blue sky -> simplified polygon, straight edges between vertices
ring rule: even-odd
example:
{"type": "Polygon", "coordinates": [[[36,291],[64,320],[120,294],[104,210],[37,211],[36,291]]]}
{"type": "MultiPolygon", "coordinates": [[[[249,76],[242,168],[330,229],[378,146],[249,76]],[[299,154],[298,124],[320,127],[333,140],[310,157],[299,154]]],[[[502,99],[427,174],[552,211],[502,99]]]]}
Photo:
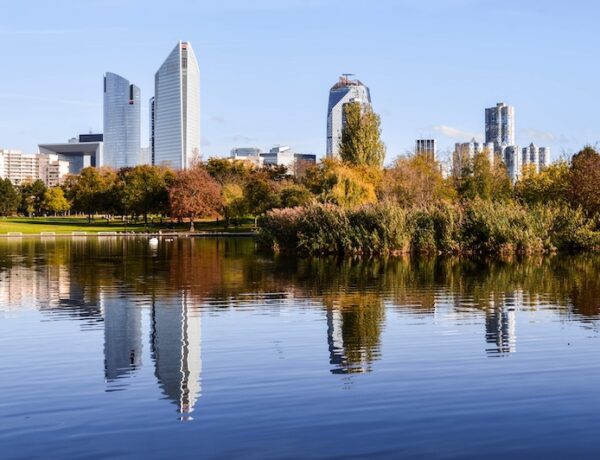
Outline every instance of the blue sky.
{"type": "Polygon", "coordinates": [[[153,91],[153,74],[179,39],[191,41],[201,66],[203,157],[227,154],[232,147],[256,145],[265,149],[275,144],[291,145],[298,151],[321,155],[325,149],[326,107],[329,88],[343,72],[353,73],[370,87],[375,109],[381,115],[383,138],[388,148],[388,160],[413,148],[416,137],[437,137],[442,151],[483,132],[484,108],[502,100],[516,107],[517,143],[551,146],[554,158],[600,140],[600,61],[598,57],[600,2],[589,0],[500,0],[223,0],[219,1],[147,0],[0,0],[0,146],[34,152],[39,142],[62,142],[78,133],[102,130],[102,74],[108,70],[122,75],[142,88],[143,145],[147,145],[147,101],[153,91]]]}

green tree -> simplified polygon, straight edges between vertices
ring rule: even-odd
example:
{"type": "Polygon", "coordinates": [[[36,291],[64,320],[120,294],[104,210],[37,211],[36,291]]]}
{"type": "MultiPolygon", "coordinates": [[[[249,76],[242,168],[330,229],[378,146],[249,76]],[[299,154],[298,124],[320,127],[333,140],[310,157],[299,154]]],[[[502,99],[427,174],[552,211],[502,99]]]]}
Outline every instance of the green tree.
{"type": "Polygon", "coordinates": [[[486,200],[492,199],[497,200],[506,199],[510,197],[511,191],[511,184],[504,164],[498,156],[494,158],[494,164],[490,160],[490,153],[486,151],[475,154],[474,158],[468,162],[463,170],[459,179],[458,189],[461,196],[466,199],[473,199],[477,197],[486,200]]]}
{"type": "Polygon", "coordinates": [[[259,173],[253,175],[246,184],[244,188],[244,194],[249,212],[255,216],[256,218],[269,210],[280,206],[280,198],[273,182],[268,179],[264,174],[259,173]]]}
{"type": "Polygon", "coordinates": [[[46,211],[56,214],[59,213],[64,213],[70,209],[70,205],[65,197],[63,189],[60,187],[51,187],[46,190],[42,204],[42,208],[46,211]]]}
{"type": "Polygon", "coordinates": [[[557,203],[565,202],[568,198],[569,190],[569,167],[566,162],[562,161],[544,168],[541,172],[536,172],[535,165],[529,165],[523,169],[522,175],[520,179],[515,185],[515,196],[522,202],[529,204],[537,204],[550,202],[557,203]]]}
{"type": "Polygon", "coordinates": [[[133,167],[122,171],[123,190],[121,192],[123,210],[143,216],[145,224],[148,224],[148,213],[162,213],[167,211],[169,200],[168,189],[174,178],[174,173],[169,169],[164,167],[145,165],[133,167]]]}
{"type": "Polygon", "coordinates": [[[385,157],[385,146],[381,140],[380,117],[372,111],[369,107],[365,107],[358,102],[352,102],[344,105],[344,112],[345,122],[339,147],[341,159],[348,164],[356,166],[368,166],[381,168],[385,157]]]}
{"type": "Polygon", "coordinates": [[[114,201],[118,177],[116,172],[110,168],[101,168],[89,167],[83,169],[80,174],[73,183],[69,183],[69,191],[73,198],[73,202],[74,208],[87,214],[89,223],[91,222],[94,214],[98,212],[109,211],[113,209],[116,205],[114,201]]]}
{"type": "Polygon", "coordinates": [[[24,183],[21,187],[21,201],[20,210],[29,216],[38,215],[42,213],[42,204],[45,192],[47,188],[43,181],[38,179],[36,181],[24,183]]]}
{"type": "Polygon", "coordinates": [[[304,186],[300,184],[291,184],[282,188],[280,193],[281,203],[282,207],[293,207],[302,206],[309,202],[313,197],[309,190],[304,186]]]}
{"type": "Polygon", "coordinates": [[[11,215],[15,213],[19,206],[21,199],[18,191],[13,185],[9,178],[4,179],[0,179],[0,215],[5,216],[11,215]]]}
{"type": "Polygon", "coordinates": [[[572,204],[576,206],[581,206],[587,215],[592,215],[600,212],[600,155],[593,147],[588,146],[572,157],[569,179],[569,194],[572,204]]]}
{"type": "Polygon", "coordinates": [[[248,180],[254,167],[246,161],[233,161],[223,158],[209,158],[206,164],[206,169],[213,179],[223,186],[228,183],[236,183],[242,185],[248,180]]]}

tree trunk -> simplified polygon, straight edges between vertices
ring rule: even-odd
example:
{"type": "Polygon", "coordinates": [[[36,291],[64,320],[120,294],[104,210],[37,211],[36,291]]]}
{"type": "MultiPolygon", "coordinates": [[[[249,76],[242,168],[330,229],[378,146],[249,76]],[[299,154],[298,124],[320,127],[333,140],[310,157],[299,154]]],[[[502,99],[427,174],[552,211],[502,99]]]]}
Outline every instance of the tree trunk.
{"type": "Polygon", "coordinates": [[[190,232],[194,232],[195,231],[194,224],[194,218],[193,215],[190,219],[190,232]]]}

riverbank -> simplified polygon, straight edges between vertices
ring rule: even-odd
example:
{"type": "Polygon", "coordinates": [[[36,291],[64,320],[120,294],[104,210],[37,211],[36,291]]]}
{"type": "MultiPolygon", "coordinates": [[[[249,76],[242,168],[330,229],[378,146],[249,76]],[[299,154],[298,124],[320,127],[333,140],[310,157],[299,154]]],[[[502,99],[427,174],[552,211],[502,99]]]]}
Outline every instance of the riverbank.
{"type": "Polygon", "coordinates": [[[142,222],[132,223],[119,220],[109,220],[98,218],[89,223],[86,217],[42,217],[36,218],[12,217],[0,219],[0,237],[31,236],[82,236],[86,235],[95,236],[103,236],[117,235],[121,236],[134,235],[155,235],[159,234],[166,235],[170,234],[174,235],[201,236],[242,235],[252,233],[254,221],[250,219],[243,220],[239,226],[233,226],[225,227],[224,222],[212,220],[195,222],[195,232],[190,232],[190,223],[154,222],[146,225],[142,222]]]}

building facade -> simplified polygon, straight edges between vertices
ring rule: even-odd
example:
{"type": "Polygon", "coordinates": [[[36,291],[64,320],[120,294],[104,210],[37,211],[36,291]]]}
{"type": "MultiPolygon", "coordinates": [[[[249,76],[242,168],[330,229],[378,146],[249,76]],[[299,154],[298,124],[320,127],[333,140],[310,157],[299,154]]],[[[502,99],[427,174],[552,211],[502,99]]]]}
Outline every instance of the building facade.
{"type": "Polygon", "coordinates": [[[51,187],[57,186],[62,184],[65,178],[69,173],[69,162],[60,159],[58,155],[44,154],[25,154],[16,150],[0,150],[0,179],[8,179],[15,185],[20,185],[38,180],[42,180],[46,186],[51,187]]]}
{"type": "Polygon", "coordinates": [[[330,90],[327,117],[327,144],[326,149],[327,157],[331,158],[335,158],[339,156],[339,146],[345,121],[344,114],[344,105],[351,102],[357,102],[363,105],[364,109],[373,107],[369,88],[358,80],[354,80],[348,79],[349,75],[343,75],[339,80],[330,90]]]}
{"type": "Polygon", "coordinates": [[[108,72],[104,76],[104,160],[106,164],[116,168],[136,166],[141,163],[140,153],[141,149],[141,122],[140,89],[124,78],[116,74],[108,72]]]}
{"type": "Polygon", "coordinates": [[[473,141],[465,143],[456,143],[454,152],[453,153],[453,164],[452,168],[454,177],[463,175],[465,168],[468,167],[477,154],[483,153],[487,153],[490,163],[493,164],[494,160],[494,143],[482,143],[478,142],[474,139],[471,140],[473,141]]]}
{"type": "Polygon", "coordinates": [[[429,160],[435,161],[437,156],[437,143],[435,139],[417,139],[415,146],[415,155],[422,155],[426,156],[429,160]]]}
{"type": "Polygon", "coordinates": [[[185,169],[200,157],[200,80],[198,64],[193,50],[190,43],[180,41],[175,47],[155,74],[155,93],[151,111],[151,156],[153,160],[153,164],[169,166],[176,169],[185,169]]]}
{"type": "Polygon", "coordinates": [[[515,145],[515,122],[514,107],[505,104],[501,102],[494,107],[485,109],[485,143],[493,143],[496,151],[499,151],[502,145],[515,145]]]}

